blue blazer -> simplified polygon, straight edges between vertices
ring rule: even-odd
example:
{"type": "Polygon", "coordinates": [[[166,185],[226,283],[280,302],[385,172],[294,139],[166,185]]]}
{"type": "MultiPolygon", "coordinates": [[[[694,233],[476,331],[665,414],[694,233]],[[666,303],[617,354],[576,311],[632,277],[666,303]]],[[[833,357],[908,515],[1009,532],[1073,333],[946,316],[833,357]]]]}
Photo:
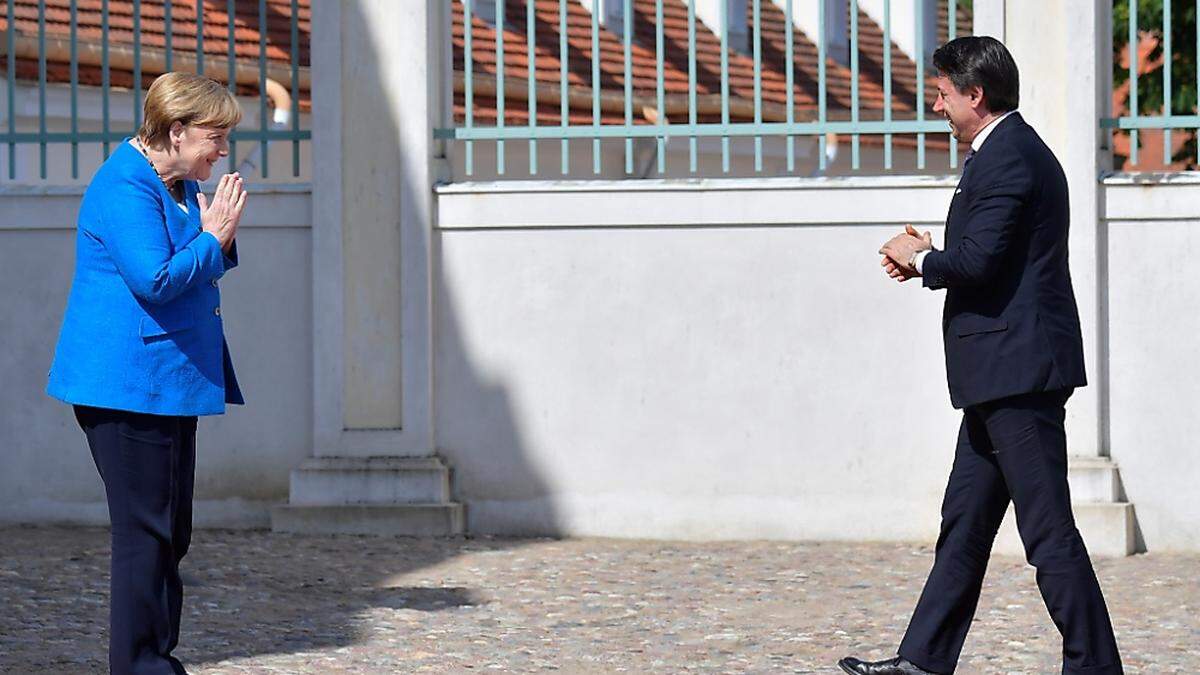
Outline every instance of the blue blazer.
{"type": "Polygon", "coordinates": [[[953,405],[958,409],[1014,395],[1079,387],[1086,384],[1081,329],[1068,264],[1069,201],[1066,178],[1056,158],[1032,128],[1016,112],[999,123],[965,167],[947,217],[945,250],[929,253],[923,261],[923,284],[932,289],[947,289],[942,323],[949,389],[953,405]]]}
{"type": "Polygon", "coordinates": [[[225,257],[214,235],[202,232],[196,182],[184,181],[187,213],[177,205],[144,156],[127,142],[120,144],[99,169],[84,194],[77,222],[75,274],[55,355],[49,374],[48,394],[67,403],[161,415],[190,416],[222,414],[227,403],[243,403],[223,334],[218,278],[237,264],[236,247],[225,257]]]}

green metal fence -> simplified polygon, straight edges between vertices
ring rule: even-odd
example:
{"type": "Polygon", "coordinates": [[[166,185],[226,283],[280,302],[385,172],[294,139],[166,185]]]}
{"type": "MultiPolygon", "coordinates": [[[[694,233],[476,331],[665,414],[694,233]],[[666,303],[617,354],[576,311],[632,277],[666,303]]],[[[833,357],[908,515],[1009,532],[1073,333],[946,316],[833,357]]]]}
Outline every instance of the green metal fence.
{"type": "Polygon", "coordinates": [[[301,32],[302,9],[307,12],[309,1],[225,0],[140,0],[91,2],[74,0],[4,0],[6,29],[0,43],[4,50],[7,94],[6,123],[0,130],[0,147],[6,146],[8,178],[17,175],[19,145],[38,147],[38,176],[47,181],[47,148],[57,144],[70,146],[70,177],[80,177],[80,145],[99,144],[106,159],[113,146],[134,133],[142,118],[144,78],[176,69],[203,74],[225,82],[239,96],[257,96],[258,129],[236,130],[231,134],[230,166],[238,166],[238,141],[251,141],[259,143],[258,171],[263,179],[270,176],[268,141],[291,142],[291,177],[301,176],[300,143],[311,139],[311,130],[301,128],[301,98],[307,96],[308,66],[302,63],[309,35],[301,32]],[[133,126],[114,126],[110,100],[113,90],[114,55],[121,58],[120,72],[130,74],[133,126]],[[27,83],[33,78],[21,75],[22,65],[36,61],[37,130],[19,130],[17,114],[22,82],[27,83]],[[47,86],[69,86],[70,130],[57,132],[48,130],[47,86]],[[80,131],[80,93],[84,87],[99,88],[101,112],[100,131],[80,131]],[[290,96],[287,124],[272,122],[268,80],[280,83],[290,96]],[[50,53],[69,52],[67,81],[52,81],[48,67],[50,53]],[[238,30],[258,35],[258,53],[254,57],[237,53],[238,30]],[[122,22],[130,19],[131,40],[114,40],[113,10],[120,10],[122,22]],[[205,34],[226,33],[224,54],[205,46],[205,34]],[[99,70],[99,86],[81,84],[80,66],[99,70]],[[144,43],[147,25],[152,24],[164,43],[149,50],[144,43]],[[78,39],[81,25],[100,28],[98,38],[88,41],[78,39]],[[269,47],[288,54],[288,62],[268,59],[269,47]],[[223,15],[224,25],[212,25],[208,18],[216,10],[223,15]],[[178,28],[182,18],[195,25],[194,33],[178,28]],[[58,28],[52,35],[48,29],[48,17],[52,17],[58,28]],[[214,61],[225,61],[223,70],[210,67],[214,61]],[[36,30],[29,28],[36,12],[36,30]],[[287,40],[270,36],[287,34],[287,40]],[[148,52],[154,64],[146,63],[148,52]]]}
{"type": "MultiPolygon", "coordinates": [[[[612,86],[617,74],[610,72],[606,89],[602,72],[600,10],[591,11],[590,54],[568,44],[568,16],[582,0],[558,0],[556,23],[548,21],[546,0],[495,1],[495,56],[486,60],[495,72],[481,79],[474,49],[482,23],[473,12],[478,0],[454,0],[456,11],[462,12],[461,76],[463,81],[461,124],[434,130],[435,137],[461,142],[467,176],[475,175],[475,143],[495,143],[496,175],[506,175],[505,144],[516,140],[529,143],[529,175],[538,175],[538,141],[560,142],[559,172],[569,174],[570,140],[591,138],[592,172],[601,174],[601,141],[624,141],[624,173],[634,173],[633,139],[650,138],[657,142],[657,171],[667,172],[665,145],[669,137],[688,139],[689,173],[698,173],[698,138],[720,138],[722,174],[730,172],[730,139],[753,138],[755,171],[763,171],[763,141],[785,144],[787,172],[796,171],[795,138],[817,137],[819,169],[827,169],[826,138],[829,134],[849,135],[852,170],[861,167],[860,140],[865,136],[881,137],[884,169],[893,169],[893,138],[900,134],[916,135],[916,169],[926,169],[927,136],[934,136],[947,151],[947,168],[957,166],[958,149],[943,119],[926,119],[931,100],[925,89],[927,47],[937,36],[926,35],[925,21],[915,19],[915,92],[904,117],[893,109],[893,6],[899,4],[920,14],[938,2],[944,3],[948,18],[946,39],[956,38],[960,3],[955,0],[917,0],[905,3],[882,0],[882,83],[884,103],[877,119],[863,119],[860,97],[860,16],[858,0],[845,0],[849,32],[849,109],[836,120],[830,111],[828,71],[833,66],[824,29],[807,38],[816,43],[816,119],[800,120],[796,110],[797,66],[803,61],[796,47],[795,10],[817,2],[817,26],[827,26],[825,0],[748,0],[749,57],[753,62],[753,118],[735,122],[731,115],[730,60],[737,52],[731,45],[726,22],[717,30],[720,43],[720,120],[701,121],[697,113],[697,33],[708,28],[698,24],[695,0],[621,0],[623,23],[616,33],[622,48],[621,88],[612,86]],[[635,44],[654,53],[656,88],[643,94],[654,99],[660,113],[665,110],[664,63],[664,7],[674,5],[678,12],[686,5],[687,121],[670,121],[661,113],[656,123],[634,123],[635,98],[632,50],[635,44]],[[772,6],[784,14],[785,53],[777,57],[786,73],[785,120],[763,121],[763,13],[772,6]],[[538,93],[548,88],[544,77],[538,82],[537,59],[551,57],[538,51],[537,36],[557,32],[558,84],[551,88],[559,102],[558,124],[539,124],[538,93]],[[515,89],[505,84],[508,78],[524,80],[527,122],[516,124],[507,119],[506,97],[515,89]],[[483,125],[476,121],[479,83],[494,77],[495,124],[483,125]],[[602,122],[601,97],[623,96],[623,121],[602,122]],[[506,53],[517,40],[529,62],[524,73],[506,73],[506,53]],[[570,121],[570,101],[591,96],[591,123],[570,121]],[[568,69],[579,61],[590,61],[591,84],[571,84],[568,69]],[[525,14],[524,26],[505,19],[514,7],[525,14]]],[[[722,11],[727,12],[730,0],[721,0],[722,11]]]]}

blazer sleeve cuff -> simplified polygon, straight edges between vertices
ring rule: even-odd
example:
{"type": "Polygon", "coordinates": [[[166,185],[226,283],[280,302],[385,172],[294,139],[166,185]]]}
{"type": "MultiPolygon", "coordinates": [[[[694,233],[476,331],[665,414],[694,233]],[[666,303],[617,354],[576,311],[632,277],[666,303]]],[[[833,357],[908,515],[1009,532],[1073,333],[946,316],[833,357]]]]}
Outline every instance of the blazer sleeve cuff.
{"type": "Polygon", "coordinates": [[[236,239],[235,238],[231,244],[229,252],[223,256],[223,268],[225,272],[232,269],[238,265],[238,256],[236,239]]]}
{"type": "Polygon", "coordinates": [[[922,285],[926,288],[933,290],[937,290],[945,288],[947,284],[944,278],[940,262],[945,253],[935,249],[924,255],[920,262],[920,271],[922,275],[922,285]]]}
{"type": "Polygon", "coordinates": [[[187,245],[195,254],[202,277],[209,279],[221,278],[225,270],[224,256],[218,240],[212,233],[204,231],[187,245]]]}

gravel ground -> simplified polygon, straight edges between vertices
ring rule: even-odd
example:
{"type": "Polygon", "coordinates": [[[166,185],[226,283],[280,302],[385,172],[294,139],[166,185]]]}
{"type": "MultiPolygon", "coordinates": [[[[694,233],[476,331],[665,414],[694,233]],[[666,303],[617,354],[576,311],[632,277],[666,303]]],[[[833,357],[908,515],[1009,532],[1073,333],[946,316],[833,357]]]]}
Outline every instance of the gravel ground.
{"type": "MultiPolygon", "coordinates": [[[[834,662],[846,653],[881,659],[894,653],[933,558],[930,547],[900,544],[501,539],[485,538],[429,540],[281,535],[267,532],[200,530],[185,564],[187,582],[182,643],[177,653],[193,674],[290,673],[328,674],[510,672],[620,673],[835,673],[834,662]]],[[[105,529],[0,528],[0,673],[103,673],[106,656],[109,534],[105,529]]],[[[1200,655],[1200,555],[1151,554],[1096,561],[1128,673],[1195,673],[1200,655]]],[[[992,561],[981,604],[958,673],[1059,673],[1059,637],[1038,596],[1033,571],[1021,559],[998,557],[992,561]]]]}

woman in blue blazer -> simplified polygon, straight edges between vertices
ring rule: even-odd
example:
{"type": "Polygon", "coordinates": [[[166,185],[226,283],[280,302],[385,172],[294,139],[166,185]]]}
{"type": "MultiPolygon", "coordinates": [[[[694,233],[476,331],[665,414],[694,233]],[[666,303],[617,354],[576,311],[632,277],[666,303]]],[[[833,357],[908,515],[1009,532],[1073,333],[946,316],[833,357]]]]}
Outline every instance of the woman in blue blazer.
{"type": "Polygon", "coordinates": [[[48,394],[72,405],[105,486],[112,526],[110,664],[111,673],[184,673],[183,665],[170,654],[178,642],[182,595],[178,566],[190,543],[197,416],[222,414],[227,403],[243,404],[223,333],[218,280],[237,263],[235,235],[247,197],[238,174],[223,175],[210,204],[196,182],[208,179],[216,162],[228,154],[228,136],[242,116],[234,96],[216,81],[186,73],[168,73],[155,80],[146,95],[143,125],[136,136],[122,143],[98,170],[85,192],[78,218],[75,274],[48,384],[48,394]]]}

